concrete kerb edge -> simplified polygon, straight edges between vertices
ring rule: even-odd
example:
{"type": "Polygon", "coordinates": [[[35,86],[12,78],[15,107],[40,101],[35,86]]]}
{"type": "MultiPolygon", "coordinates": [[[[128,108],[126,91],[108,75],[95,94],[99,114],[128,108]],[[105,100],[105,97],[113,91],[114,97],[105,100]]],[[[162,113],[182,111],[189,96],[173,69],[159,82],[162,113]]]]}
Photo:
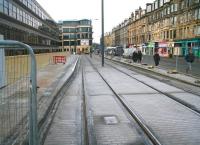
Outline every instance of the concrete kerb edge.
{"type": "MultiPolygon", "coordinates": [[[[46,131],[50,128],[46,127],[48,128],[42,128],[45,126],[43,126],[44,124],[43,123],[45,122],[45,118],[47,117],[51,110],[51,108],[54,104],[54,102],[56,99],[56,97],[60,91],[64,86],[64,85],[68,83],[70,79],[73,75],[76,69],[79,59],[79,56],[75,62],[75,64],[72,68],[71,75],[70,73],[69,77],[66,78],[60,86],[60,87],[55,90],[52,94],[51,96],[53,97],[53,98],[49,106],[48,107],[48,108],[44,114],[45,114],[44,117],[39,120],[38,123],[39,127],[41,124],[41,127],[39,129],[39,134],[42,135],[40,142],[44,143],[44,139],[46,138],[46,131]]],[[[48,126],[50,127],[51,123],[51,120],[48,126]]],[[[64,77],[63,75],[62,79],[64,77]]]]}
{"type": "Polygon", "coordinates": [[[105,58],[110,60],[113,61],[123,64],[124,64],[134,67],[138,68],[142,70],[142,69],[145,70],[150,71],[148,72],[153,72],[153,73],[161,75],[166,77],[170,77],[172,79],[185,83],[198,87],[200,87],[200,85],[195,83],[189,82],[182,79],[177,78],[163,73],[156,72],[155,70],[142,67],[138,65],[131,64],[126,62],[123,62],[118,60],[112,59],[105,57],[105,58]]]}

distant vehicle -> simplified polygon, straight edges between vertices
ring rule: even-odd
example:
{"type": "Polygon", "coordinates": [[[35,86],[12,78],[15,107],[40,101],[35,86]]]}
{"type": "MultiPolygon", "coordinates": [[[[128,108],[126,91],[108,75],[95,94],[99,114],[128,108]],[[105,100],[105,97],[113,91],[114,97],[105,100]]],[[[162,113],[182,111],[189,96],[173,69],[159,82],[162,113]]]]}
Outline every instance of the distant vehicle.
{"type": "Polygon", "coordinates": [[[124,48],[124,52],[122,56],[125,58],[127,58],[131,59],[133,52],[137,49],[135,48],[124,48]]]}
{"type": "Polygon", "coordinates": [[[96,55],[100,54],[100,49],[95,49],[94,52],[96,55]]]}
{"type": "Polygon", "coordinates": [[[90,48],[86,48],[84,50],[83,48],[83,52],[86,54],[89,54],[90,52],[90,48]]]}
{"type": "Polygon", "coordinates": [[[116,46],[114,50],[114,55],[117,56],[122,56],[122,55],[124,52],[123,47],[121,46],[116,46]]]}
{"type": "Polygon", "coordinates": [[[115,55],[115,51],[116,47],[106,47],[105,52],[106,55],[115,55]]]}

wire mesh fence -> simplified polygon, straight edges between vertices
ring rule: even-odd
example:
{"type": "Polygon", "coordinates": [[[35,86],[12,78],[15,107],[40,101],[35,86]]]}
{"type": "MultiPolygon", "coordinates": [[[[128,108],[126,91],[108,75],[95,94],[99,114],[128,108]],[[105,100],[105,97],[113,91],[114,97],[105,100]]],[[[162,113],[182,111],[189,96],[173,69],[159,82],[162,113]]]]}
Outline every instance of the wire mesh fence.
{"type": "Polygon", "coordinates": [[[30,47],[24,44],[18,42],[12,41],[2,41],[1,39],[0,44],[0,145],[19,144],[23,144],[26,142],[30,144],[37,144],[35,140],[37,130],[37,114],[36,107],[37,109],[36,98],[36,69],[35,59],[30,47]]]}

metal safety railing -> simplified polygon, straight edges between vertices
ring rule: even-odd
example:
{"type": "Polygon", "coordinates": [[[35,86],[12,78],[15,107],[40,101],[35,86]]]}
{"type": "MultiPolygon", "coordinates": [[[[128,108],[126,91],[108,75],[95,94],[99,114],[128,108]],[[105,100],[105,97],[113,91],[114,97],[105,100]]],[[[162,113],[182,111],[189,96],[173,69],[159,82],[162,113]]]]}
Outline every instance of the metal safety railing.
{"type": "Polygon", "coordinates": [[[38,137],[37,116],[37,110],[36,79],[36,63],[35,56],[31,47],[23,43],[15,41],[5,40],[0,40],[0,145],[11,145],[20,144],[39,145],[38,137]]]}

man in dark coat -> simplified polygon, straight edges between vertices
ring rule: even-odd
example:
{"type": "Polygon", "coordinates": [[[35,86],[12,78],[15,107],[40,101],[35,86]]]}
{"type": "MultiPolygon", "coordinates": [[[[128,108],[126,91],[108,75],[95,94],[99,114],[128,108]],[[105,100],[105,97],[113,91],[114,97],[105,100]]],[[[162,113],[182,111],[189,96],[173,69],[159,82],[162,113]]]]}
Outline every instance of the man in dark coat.
{"type": "Polygon", "coordinates": [[[186,54],[185,59],[187,63],[186,73],[187,73],[192,70],[192,68],[191,64],[194,62],[195,58],[194,54],[192,53],[192,49],[189,49],[189,51],[187,55],[186,54]]]}
{"type": "Polygon", "coordinates": [[[138,52],[138,63],[141,63],[142,57],[142,53],[140,49],[138,52]]]}
{"type": "Polygon", "coordinates": [[[158,51],[156,51],[153,57],[154,58],[155,66],[158,66],[159,65],[160,57],[158,51]]]}
{"type": "Polygon", "coordinates": [[[135,50],[132,55],[132,58],[133,62],[137,62],[138,58],[138,54],[136,50],[135,50]]]}

